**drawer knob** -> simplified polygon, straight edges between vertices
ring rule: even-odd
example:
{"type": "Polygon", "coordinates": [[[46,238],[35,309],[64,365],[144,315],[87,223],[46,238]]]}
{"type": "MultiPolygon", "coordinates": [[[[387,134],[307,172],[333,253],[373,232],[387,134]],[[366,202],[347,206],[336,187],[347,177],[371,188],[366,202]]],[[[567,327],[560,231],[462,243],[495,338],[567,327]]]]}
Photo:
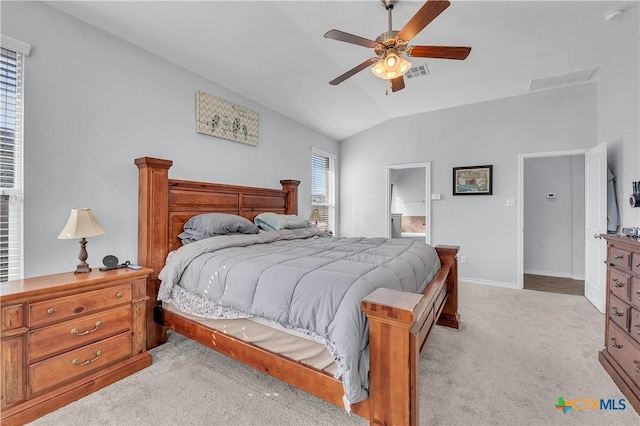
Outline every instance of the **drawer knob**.
{"type": "Polygon", "coordinates": [[[94,328],[89,330],[85,330],[84,332],[78,332],[78,330],[77,329],[73,329],[71,330],[71,334],[79,336],[87,335],[93,332],[97,331],[101,324],[101,321],[97,321],[94,328]]]}
{"type": "Polygon", "coordinates": [[[638,335],[640,335],[640,323],[636,323],[634,327],[635,328],[638,335]]]}
{"type": "Polygon", "coordinates": [[[98,359],[102,353],[102,351],[98,350],[100,351],[97,351],[94,358],[92,359],[88,359],[82,362],[81,362],[77,359],[73,359],[71,362],[73,365],[80,366],[88,365],[98,359]]]}
{"type": "Polygon", "coordinates": [[[122,292],[118,292],[116,295],[117,298],[121,298],[123,297],[123,293],[122,292]]]}
{"type": "Polygon", "coordinates": [[[620,281],[616,278],[615,278],[611,281],[613,282],[615,287],[619,288],[624,287],[624,283],[620,281]]]}
{"type": "Polygon", "coordinates": [[[47,311],[47,314],[51,315],[55,313],[55,309],[51,308],[50,307],[47,311]]]}
{"type": "Polygon", "coordinates": [[[621,349],[623,346],[623,345],[616,343],[616,341],[615,337],[611,337],[611,343],[613,347],[617,349],[621,349]]]}
{"type": "Polygon", "coordinates": [[[615,254],[614,259],[619,260],[623,258],[623,256],[621,255],[616,255],[615,254]]]}
{"type": "Polygon", "coordinates": [[[624,312],[617,311],[619,310],[615,306],[611,308],[611,311],[614,316],[616,316],[620,317],[624,316],[624,312]]]}
{"type": "Polygon", "coordinates": [[[637,290],[636,293],[639,300],[640,298],[640,290],[637,290]]]}
{"type": "Polygon", "coordinates": [[[638,360],[634,360],[633,362],[635,369],[636,372],[639,373],[640,373],[640,362],[638,360]]]}

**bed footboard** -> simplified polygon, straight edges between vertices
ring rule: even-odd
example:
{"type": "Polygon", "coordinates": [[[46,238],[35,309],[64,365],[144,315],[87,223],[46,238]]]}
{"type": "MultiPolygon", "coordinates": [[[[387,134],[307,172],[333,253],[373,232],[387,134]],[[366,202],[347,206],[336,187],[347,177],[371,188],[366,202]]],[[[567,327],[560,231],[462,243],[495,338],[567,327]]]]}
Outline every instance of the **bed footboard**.
{"type": "Polygon", "coordinates": [[[434,324],[438,324],[459,329],[459,315],[457,311],[457,247],[449,246],[436,247],[443,266],[422,295],[381,288],[377,289],[362,301],[361,307],[369,319],[370,382],[369,408],[370,412],[370,424],[392,424],[417,425],[419,416],[418,397],[418,378],[420,354],[426,343],[434,324]]]}

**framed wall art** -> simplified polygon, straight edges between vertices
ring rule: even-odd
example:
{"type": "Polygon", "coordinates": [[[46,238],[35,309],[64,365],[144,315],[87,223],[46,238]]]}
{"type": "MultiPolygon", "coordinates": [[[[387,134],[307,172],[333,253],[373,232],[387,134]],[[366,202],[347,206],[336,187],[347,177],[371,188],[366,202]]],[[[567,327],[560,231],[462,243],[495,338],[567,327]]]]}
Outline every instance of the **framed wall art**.
{"type": "Polygon", "coordinates": [[[196,128],[197,132],[255,146],[258,144],[259,114],[247,108],[232,103],[201,91],[198,91],[196,105],[196,128]]]}
{"type": "Polygon", "coordinates": [[[492,169],[492,165],[483,165],[481,166],[455,167],[453,169],[453,195],[492,195],[492,180],[493,174],[492,169]]]}

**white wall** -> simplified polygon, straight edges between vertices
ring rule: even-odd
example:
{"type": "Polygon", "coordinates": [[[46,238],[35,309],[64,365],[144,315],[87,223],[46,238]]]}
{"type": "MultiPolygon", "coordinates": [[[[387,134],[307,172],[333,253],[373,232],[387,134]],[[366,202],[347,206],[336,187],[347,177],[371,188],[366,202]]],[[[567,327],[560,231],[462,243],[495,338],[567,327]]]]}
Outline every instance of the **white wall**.
{"type": "MultiPolygon", "coordinates": [[[[640,46],[639,39],[637,36],[616,61],[598,81],[598,141],[607,141],[609,164],[616,178],[617,197],[622,227],[640,227],[640,208],[631,208],[628,199],[632,191],[632,181],[640,180],[640,128],[639,124],[640,108],[640,46]]],[[[636,7],[635,13],[640,13],[636,7]]]]}
{"type": "Polygon", "coordinates": [[[300,215],[309,216],[310,208],[303,200],[310,200],[310,154],[312,145],[335,155],[338,150],[336,142],[218,85],[39,2],[2,2],[1,33],[32,44],[32,54],[26,59],[25,94],[25,277],[74,270],[80,245],[74,240],[58,240],[57,236],[66,222],[70,208],[90,206],[107,233],[88,240],[89,264],[100,267],[104,255],[114,254],[121,260],[135,261],[137,252],[137,169],[133,162],[136,157],[149,156],[174,160],[169,176],[175,178],[280,188],[279,179],[298,179],[302,181],[300,188],[300,215]],[[260,112],[259,145],[255,147],[195,133],[195,94],[198,89],[260,112]]]}
{"type": "Polygon", "coordinates": [[[584,190],[584,156],[550,157],[526,158],[524,164],[524,272],[539,275],[553,276],[577,279],[584,279],[584,207],[585,203],[584,190]],[[549,193],[553,194],[558,198],[546,198],[549,193]]]}
{"type": "Polygon", "coordinates": [[[394,119],[347,139],[340,144],[341,169],[341,235],[385,235],[385,178],[387,164],[432,161],[431,175],[432,193],[442,193],[442,200],[432,201],[432,244],[459,245],[469,264],[460,264],[460,277],[517,286],[517,208],[505,206],[507,198],[517,198],[518,154],[593,147],[598,143],[597,132],[596,83],[580,85],[394,119]],[[452,196],[452,167],[493,164],[493,196],[452,196]]]}

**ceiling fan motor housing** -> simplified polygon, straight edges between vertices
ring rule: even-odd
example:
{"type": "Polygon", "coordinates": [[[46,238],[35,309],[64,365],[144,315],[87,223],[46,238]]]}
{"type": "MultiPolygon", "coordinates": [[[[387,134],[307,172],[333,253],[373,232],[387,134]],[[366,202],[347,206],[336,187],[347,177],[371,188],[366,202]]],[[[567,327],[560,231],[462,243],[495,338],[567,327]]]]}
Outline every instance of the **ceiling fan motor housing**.
{"type": "Polygon", "coordinates": [[[377,37],[375,41],[380,44],[380,47],[376,48],[375,51],[378,56],[383,55],[387,49],[392,48],[396,48],[400,54],[405,51],[407,46],[407,42],[402,42],[396,38],[399,31],[388,31],[381,34],[377,37]]]}

